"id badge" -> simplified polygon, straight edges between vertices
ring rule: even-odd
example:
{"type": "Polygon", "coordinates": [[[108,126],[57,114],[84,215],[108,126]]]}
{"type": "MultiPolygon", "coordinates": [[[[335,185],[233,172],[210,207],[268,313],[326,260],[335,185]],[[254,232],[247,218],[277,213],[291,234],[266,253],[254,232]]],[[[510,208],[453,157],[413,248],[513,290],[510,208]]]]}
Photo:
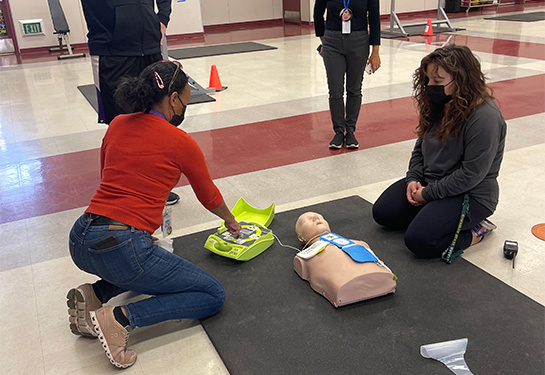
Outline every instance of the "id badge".
{"type": "Polygon", "coordinates": [[[342,34],[350,34],[351,32],[351,20],[346,20],[348,21],[342,21],[342,34]]]}
{"type": "Polygon", "coordinates": [[[173,229],[172,224],[172,212],[171,207],[165,206],[163,213],[163,219],[161,227],[163,233],[163,237],[166,237],[171,234],[173,229]]]}

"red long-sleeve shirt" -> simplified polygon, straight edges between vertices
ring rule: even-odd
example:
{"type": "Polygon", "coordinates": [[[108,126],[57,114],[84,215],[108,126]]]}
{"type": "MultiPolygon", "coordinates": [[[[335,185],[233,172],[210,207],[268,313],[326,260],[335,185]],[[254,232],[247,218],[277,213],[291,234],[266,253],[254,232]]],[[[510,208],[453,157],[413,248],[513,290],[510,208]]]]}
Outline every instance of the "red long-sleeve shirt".
{"type": "Polygon", "coordinates": [[[169,193],[176,185],[182,173],[187,177],[198,199],[206,209],[216,209],[223,201],[223,197],[211,179],[202,151],[196,142],[184,131],[173,126],[164,119],[153,114],[139,113],[117,116],[111,123],[103,139],[101,151],[101,183],[86,212],[104,216],[152,233],[162,224],[162,212],[169,193]]]}

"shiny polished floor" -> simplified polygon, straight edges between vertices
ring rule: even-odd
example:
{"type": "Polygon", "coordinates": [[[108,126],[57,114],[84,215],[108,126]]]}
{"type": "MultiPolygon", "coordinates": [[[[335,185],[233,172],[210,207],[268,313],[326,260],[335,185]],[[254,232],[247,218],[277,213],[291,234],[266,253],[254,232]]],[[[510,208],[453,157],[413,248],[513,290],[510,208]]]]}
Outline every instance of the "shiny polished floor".
{"type": "MultiPolygon", "coordinates": [[[[318,43],[309,26],[277,27],[210,34],[201,40],[179,41],[179,46],[223,43],[252,40],[279,47],[270,51],[182,60],[186,72],[205,87],[212,63],[217,66],[225,91],[214,94],[216,102],[193,105],[188,110],[182,127],[197,140],[204,152],[212,175],[231,208],[240,196],[259,208],[276,202],[277,212],[355,194],[373,202],[387,185],[404,175],[413,144],[416,116],[411,97],[411,74],[426,53],[447,43],[466,44],[479,56],[509,127],[500,179],[500,204],[492,219],[499,227],[485,242],[465,251],[464,258],[541,304],[545,304],[545,243],[532,235],[531,226],[545,221],[545,53],[545,21],[525,23],[483,19],[496,13],[495,7],[452,16],[452,25],[466,30],[426,38],[381,39],[382,69],[364,80],[364,101],[356,133],[361,149],[332,151],[326,148],[332,134],[328,111],[327,88],[323,64],[315,49],[318,43]],[[515,268],[503,257],[502,248],[505,239],[517,240],[520,251],[515,268]]],[[[98,150],[106,127],[96,123],[96,114],[76,86],[93,83],[89,58],[60,61],[47,56],[24,59],[19,66],[7,57],[0,57],[0,243],[0,335],[0,373],[5,374],[98,374],[119,373],[106,358],[98,342],[73,336],[68,329],[65,296],[67,289],[95,279],[75,268],[68,255],[67,236],[73,221],[83,212],[99,181],[98,150]]],[[[125,374],[224,374],[228,373],[198,321],[169,322],[132,331],[129,345],[138,352],[138,361],[125,374]]],[[[182,201],[173,207],[173,237],[219,226],[220,221],[201,207],[183,178],[176,190],[182,201]]],[[[545,11],[544,2],[534,2],[518,7],[503,6],[498,13],[545,11]]]]}

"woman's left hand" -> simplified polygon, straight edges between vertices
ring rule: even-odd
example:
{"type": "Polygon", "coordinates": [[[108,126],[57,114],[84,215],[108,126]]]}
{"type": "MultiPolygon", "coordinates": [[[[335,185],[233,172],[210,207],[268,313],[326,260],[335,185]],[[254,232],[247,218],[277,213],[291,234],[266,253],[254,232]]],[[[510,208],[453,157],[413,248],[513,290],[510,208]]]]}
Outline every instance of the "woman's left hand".
{"type": "Polygon", "coordinates": [[[378,50],[377,46],[373,46],[373,49],[368,61],[371,65],[373,73],[377,71],[380,67],[381,65],[381,61],[380,56],[378,50]]]}
{"type": "Polygon", "coordinates": [[[424,204],[428,202],[423,198],[422,193],[424,189],[420,182],[417,182],[417,187],[415,191],[413,192],[412,196],[414,200],[421,204],[424,204]]]}

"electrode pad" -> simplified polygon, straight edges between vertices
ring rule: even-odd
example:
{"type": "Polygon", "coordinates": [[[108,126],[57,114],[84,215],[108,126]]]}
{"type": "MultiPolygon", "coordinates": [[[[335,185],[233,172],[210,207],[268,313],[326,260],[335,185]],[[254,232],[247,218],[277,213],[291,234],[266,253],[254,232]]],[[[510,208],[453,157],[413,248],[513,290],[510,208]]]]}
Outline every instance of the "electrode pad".
{"type": "Polygon", "coordinates": [[[321,236],[320,239],[324,241],[328,242],[340,248],[351,257],[354,261],[362,263],[367,262],[377,262],[378,258],[362,245],[356,244],[352,241],[333,233],[328,233],[321,236]]]}

